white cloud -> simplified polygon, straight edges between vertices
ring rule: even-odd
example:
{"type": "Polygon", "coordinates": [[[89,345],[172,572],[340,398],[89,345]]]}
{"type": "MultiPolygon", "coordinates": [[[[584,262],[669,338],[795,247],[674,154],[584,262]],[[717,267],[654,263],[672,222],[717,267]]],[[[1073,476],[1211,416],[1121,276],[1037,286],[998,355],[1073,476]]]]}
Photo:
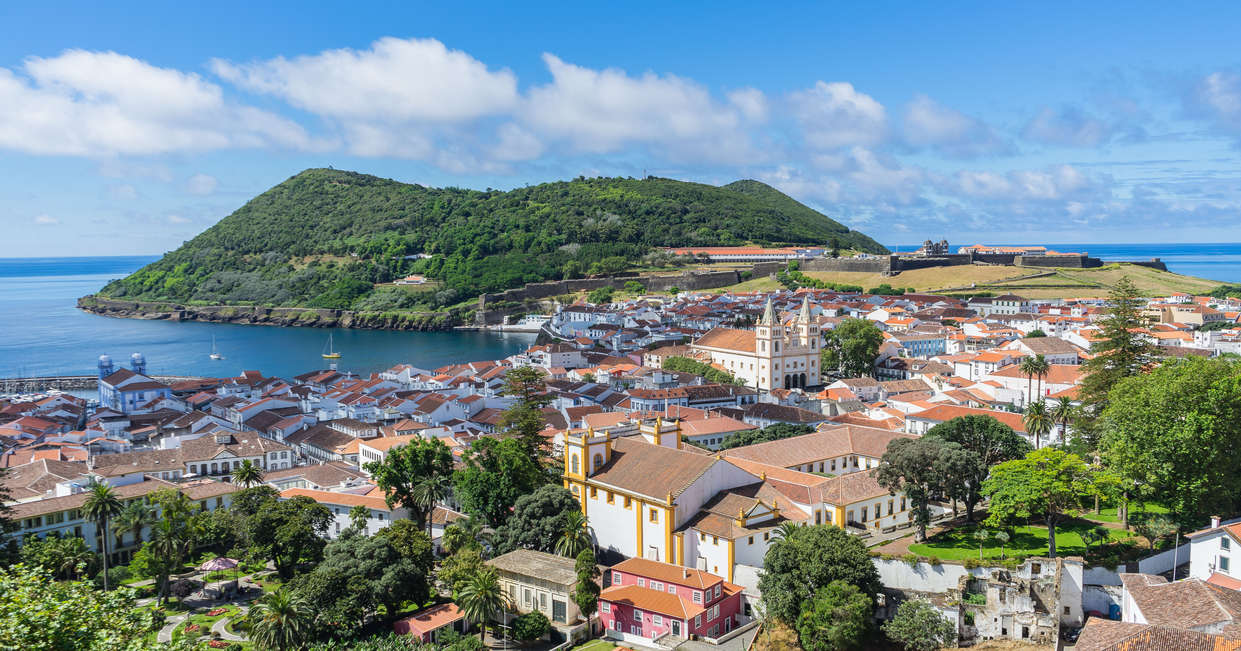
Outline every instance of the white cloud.
{"type": "Polygon", "coordinates": [[[969,157],[1006,152],[1009,148],[996,133],[982,121],[943,105],[925,95],[917,95],[907,108],[904,116],[903,127],[906,142],[915,147],[933,147],[952,157],[969,157]]]}
{"type": "Polygon", "coordinates": [[[760,106],[757,96],[749,91],[734,96],[732,106],[717,103],[707,90],[693,81],[670,75],[661,76],[650,72],[634,77],[619,69],[594,70],[565,62],[550,53],[542,56],[553,77],[552,83],[531,89],[522,113],[524,122],[533,130],[550,138],[566,140],[577,150],[594,153],[610,152],[634,144],[654,146],[675,157],[701,157],[727,161],[738,160],[748,152],[748,136],[741,127],[747,116],[756,115],[760,106]]]}
{"type": "Polygon", "coordinates": [[[21,67],[22,74],[0,67],[0,147],[36,154],[97,156],[154,154],[245,147],[277,146],[301,148],[311,145],[301,126],[274,114],[226,101],[220,88],[194,74],[153,66],[140,60],[113,52],[70,50],[51,58],[30,57],[21,67]]]}
{"type": "Polygon", "coordinates": [[[219,182],[215,177],[203,173],[199,173],[190,177],[186,184],[186,191],[191,194],[195,195],[204,196],[212,194],[218,186],[219,182]]]}
{"type": "Polygon", "coordinates": [[[1230,134],[1241,134],[1241,75],[1233,72],[1213,72],[1198,81],[1186,99],[1186,107],[1191,114],[1204,117],[1213,123],[1213,127],[1230,134]]]}
{"type": "Polygon", "coordinates": [[[767,119],[769,108],[767,98],[763,92],[754,88],[744,88],[733,91],[728,94],[729,102],[738,109],[746,119],[755,122],[762,122],[767,119]]]}
{"type": "Polygon", "coordinates": [[[492,158],[503,161],[520,161],[529,160],[539,157],[544,151],[544,146],[536,136],[520,126],[512,123],[506,123],[497,130],[499,141],[492,150],[492,158]]]}
{"type": "Polygon", "coordinates": [[[801,125],[807,141],[815,147],[830,148],[858,145],[871,146],[879,143],[885,138],[887,128],[885,108],[870,96],[856,90],[851,83],[843,82],[826,83],[820,80],[810,89],[793,93],[790,100],[794,115],[801,125]]]}
{"type": "Polygon", "coordinates": [[[1107,140],[1111,134],[1107,124],[1075,107],[1066,107],[1057,112],[1046,106],[1024,128],[1022,135],[1025,139],[1048,144],[1081,147],[1093,147],[1107,140]]]}
{"type": "Polygon", "coordinates": [[[40,225],[55,225],[60,223],[59,219],[50,216],[45,214],[42,214],[37,216],[33,219],[34,223],[40,225]]]}
{"type": "Polygon", "coordinates": [[[1091,178],[1071,165],[1058,165],[1042,171],[1030,170],[1011,171],[1003,174],[989,171],[960,171],[955,175],[953,185],[960,193],[972,198],[1026,201],[1054,201],[1087,198],[1095,198],[1109,193],[1103,180],[1091,178]]]}
{"type": "Polygon", "coordinates": [[[178,215],[168,215],[168,221],[173,224],[185,224],[190,223],[191,220],[185,217],[178,215]]]}
{"type": "Polygon", "coordinates": [[[494,71],[462,50],[450,50],[436,39],[402,39],[387,37],[375,41],[368,50],[341,49],[287,59],[283,57],[247,64],[238,64],[218,59],[212,61],[211,68],[217,75],[250,90],[282,98],[294,106],[321,116],[350,120],[359,119],[385,122],[456,123],[508,111],[518,102],[517,77],[507,69],[494,71]]]}

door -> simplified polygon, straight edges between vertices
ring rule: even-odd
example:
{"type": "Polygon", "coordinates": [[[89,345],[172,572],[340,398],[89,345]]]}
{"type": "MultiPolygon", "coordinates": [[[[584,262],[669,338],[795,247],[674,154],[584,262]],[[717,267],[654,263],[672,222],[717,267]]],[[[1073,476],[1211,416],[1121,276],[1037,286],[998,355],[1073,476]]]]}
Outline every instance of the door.
{"type": "Polygon", "coordinates": [[[672,636],[677,637],[681,635],[681,620],[672,620],[671,631],[672,636]]]}

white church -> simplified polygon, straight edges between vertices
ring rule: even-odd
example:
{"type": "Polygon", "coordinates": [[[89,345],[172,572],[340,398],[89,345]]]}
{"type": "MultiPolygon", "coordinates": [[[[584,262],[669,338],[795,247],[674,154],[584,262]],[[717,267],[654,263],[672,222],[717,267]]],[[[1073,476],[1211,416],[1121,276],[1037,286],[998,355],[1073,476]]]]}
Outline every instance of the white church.
{"type": "Polygon", "coordinates": [[[711,361],[748,385],[761,390],[798,388],[820,384],[820,332],[818,324],[811,318],[808,295],[803,301],[799,314],[788,326],[776,319],[772,302],[768,299],[762,319],[753,330],[726,328],[714,328],[689,346],[694,352],[709,355],[711,361]]]}

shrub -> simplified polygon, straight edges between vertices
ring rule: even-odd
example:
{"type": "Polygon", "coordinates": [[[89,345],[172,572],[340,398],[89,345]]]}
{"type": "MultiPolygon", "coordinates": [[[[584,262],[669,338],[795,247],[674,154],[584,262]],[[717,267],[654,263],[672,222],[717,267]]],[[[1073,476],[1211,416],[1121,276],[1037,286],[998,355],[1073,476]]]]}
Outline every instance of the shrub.
{"type": "Polygon", "coordinates": [[[517,617],[513,622],[512,629],[514,638],[523,642],[529,642],[542,638],[550,630],[550,623],[546,616],[537,610],[517,617]]]}

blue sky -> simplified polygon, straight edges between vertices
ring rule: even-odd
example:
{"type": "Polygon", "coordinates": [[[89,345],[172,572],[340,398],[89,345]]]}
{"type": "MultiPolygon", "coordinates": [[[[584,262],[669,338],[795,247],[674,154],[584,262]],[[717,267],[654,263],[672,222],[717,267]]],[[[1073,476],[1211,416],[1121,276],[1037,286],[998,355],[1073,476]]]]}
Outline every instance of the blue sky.
{"type": "Polygon", "coordinates": [[[1015,7],[992,3],[819,3],[517,3],[213,3],[0,4],[0,221],[6,233],[0,256],[143,254],[171,250],[267,188],[307,167],[334,166],[422,184],[504,188],[582,175],[657,175],[716,184],[755,177],[888,244],[947,237],[954,243],[1241,241],[1241,51],[1234,42],[1241,4],[1196,2],[1193,13],[1171,3],[1052,3],[1015,7]]]}

